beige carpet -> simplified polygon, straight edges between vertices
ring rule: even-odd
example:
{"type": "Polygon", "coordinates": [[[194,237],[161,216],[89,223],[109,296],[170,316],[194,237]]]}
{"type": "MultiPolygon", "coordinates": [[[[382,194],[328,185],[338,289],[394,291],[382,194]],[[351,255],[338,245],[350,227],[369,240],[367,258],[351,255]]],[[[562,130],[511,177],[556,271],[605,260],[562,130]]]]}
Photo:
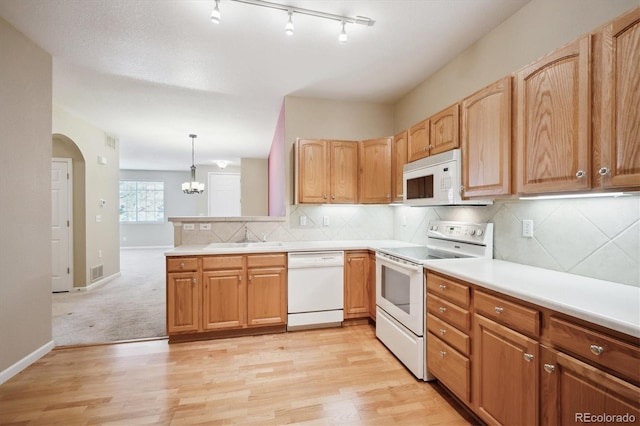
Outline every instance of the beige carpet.
{"type": "Polygon", "coordinates": [[[121,276],[92,290],[87,291],[63,293],[54,293],[52,309],[53,319],[53,338],[56,346],[99,343],[166,336],[165,311],[165,259],[163,254],[166,249],[135,249],[121,250],[121,276]]]}

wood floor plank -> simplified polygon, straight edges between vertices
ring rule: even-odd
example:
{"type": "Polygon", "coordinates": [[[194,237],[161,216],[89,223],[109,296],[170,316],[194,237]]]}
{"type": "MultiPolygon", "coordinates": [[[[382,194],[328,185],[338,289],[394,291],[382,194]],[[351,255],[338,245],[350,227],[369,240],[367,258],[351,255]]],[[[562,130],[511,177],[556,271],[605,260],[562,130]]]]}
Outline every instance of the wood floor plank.
{"type": "Polygon", "coordinates": [[[54,350],[0,387],[0,425],[107,425],[158,424],[163,425],[236,424],[391,425],[395,424],[446,425],[467,425],[475,422],[437,385],[416,380],[375,337],[375,329],[366,324],[349,327],[176,344],[160,340],[54,350]]]}

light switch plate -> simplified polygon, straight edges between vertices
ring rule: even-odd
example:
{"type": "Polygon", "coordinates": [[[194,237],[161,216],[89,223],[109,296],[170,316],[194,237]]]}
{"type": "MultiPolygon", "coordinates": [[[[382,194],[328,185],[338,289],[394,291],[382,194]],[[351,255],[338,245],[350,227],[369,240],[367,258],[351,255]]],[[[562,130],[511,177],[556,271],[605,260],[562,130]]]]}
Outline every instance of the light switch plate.
{"type": "Polygon", "coordinates": [[[195,225],[191,223],[186,223],[184,224],[183,225],[183,229],[186,230],[195,230],[195,225]]]}

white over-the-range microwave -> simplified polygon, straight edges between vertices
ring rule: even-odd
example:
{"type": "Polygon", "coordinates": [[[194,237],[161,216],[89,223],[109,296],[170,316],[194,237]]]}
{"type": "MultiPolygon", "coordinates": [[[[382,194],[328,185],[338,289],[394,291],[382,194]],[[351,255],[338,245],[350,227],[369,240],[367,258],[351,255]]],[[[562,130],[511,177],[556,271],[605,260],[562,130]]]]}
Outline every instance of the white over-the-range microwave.
{"type": "Polygon", "coordinates": [[[456,205],[483,205],[492,204],[493,200],[462,199],[462,183],[461,175],[462,169],[460,149],[454,149],[418,160],[405,165],[403,171],[403,191],[404,197],[403,204],[411,206],[433,206],[456,205]]]}

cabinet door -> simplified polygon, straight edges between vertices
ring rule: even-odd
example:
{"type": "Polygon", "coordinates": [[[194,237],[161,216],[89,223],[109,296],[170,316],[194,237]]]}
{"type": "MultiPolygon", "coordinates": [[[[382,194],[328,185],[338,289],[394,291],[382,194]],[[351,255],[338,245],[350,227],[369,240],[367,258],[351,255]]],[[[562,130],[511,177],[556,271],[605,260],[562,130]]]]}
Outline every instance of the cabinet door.
{"type": "Polygon", "coordinates": [[[330,155],[330,203],[357,203],[358,173],[358,142],[331,141],[329,145],[330,155]]]}
{"type": "Polygon", "coordinates": [[[536,341],[484,317],[476,314],[474,320],[473,351],[474,355],[473,374],[473,399],[476,413],[490,425],[538,425],[538,345],[536,341]]]}
{"type": "Polygon", "coordinates": [[[591,366],[565,354],[542,347],[541,352],[541,365],[540,376],[541,396],[541,423],[548,425],[575,425],[596,422],[600,424],[607,423],[630,423],[629,419],[624,422],[623,418],[606,421],[589,420],[585,417],[605,414],[611,416],[632,416],[636,419],[640,419],[640,411],[638,399],[640,388],[591,366]]]}
{"type": "Polygon", "coordinates": [[[282,267],[268,267],[270,268],[248,269],[248,276],[247,299],[247,322],[249,326],[256,326],[286,324],[287,309],[286,304],[286,269],[282,267]]]}
{"type": "Polygon", "coordinates": [[[591,100],[590,95],[590,36],[585,36],[517,72],[517,106],[516,110],[517,124],[516,146],[517,150],[517,193],[543,193],[582,190],[590,188],[590,166],[591,162],[590,125],[591,100]]]}
{"type": "Polygon", "coordinates": [[[392,144],[392,185],[391,202],[402,202],[404,197],[403,190],[403,168],[408,160],[408,132],[404,131],[394,136],[392,144]]]}
{"type": "Polygon", "coordinates": [[[214,330],[243,327],[246,323],[246,289],[244,277],[244,270],[223,270],[221,271],[207,271],[203,272],[203,326],[204,330],[214,330]]]}
{"type": "Polygon", "coordinates": [[[638,122],[638,112],[640,108],[640,47],[640,7],[632,11],[620,17],[604,28],[598,36],[596,55],[599,55],[596,66],[600,65],[601,79],[594,79],[596,86],[594,97],[601,127],[600,132],[596,131],[594,135],[596,145],[600,145],[600,160],[594,164],[596,175],[596,184],[606,188],[640,187],[640,126],[638,122]]]}
{"type": "Polygon", "coordinates": [[[368,252],[353,251],[355,252],[345,252],[345,269],[344,276],[345,280],[344,285],[344,315],[345,319],[352,318],[361,318],[369,316],[369,288],[367,284],[369,277],[368,252]]]}
{"type": "Polygon", "coordinates": [[[369,315],[375,322],[376,318],[376,260],[375,253],[369,253],[369,277],[368,282],[369,290],[368,294],[369,300],[369,315]]]}
{"type": "Polygon", "coordinates": [[[468,197],[477,197],[511,194],[511,77],[506,77],[462,100],[461,137],[462,174],[463,196],[468,197]]]}
{"type": "Polygon", "coordinates": [[[360,179],[359,184],[360,202],[365,204],[378,203],[389,203],[391,200],[391,138],[382,138],[380,139],[369,140],[360,142],[359,160],[360,168],[360,179]]]}
{"type": "Polygon", "coordinates": [[[297,174],[298,196],[298,202],[303,203],[327,203],[329,199],[329,175],[328,142],[323,140],[297,140],[297,174]]]}
{"type": "Polygon", "coordinates": [[[454,149],[459,147],[459,105],[455,104],[429,118],[430,119],[430,133],[429,141],[430,155],[432,155],[454,149]]]}
{"type": "Polygon", "coordinates": [[[200,288],[197,281],[198,276],[198,272],[178,272],[167,274],[167,330],[168,334],[183,332],[194,332],[199,330],[199,316],[200,288]]]}
{"type": "Polygon", "coordinates": [[[408,161],[410,162],[429,156],[429,121],[428,119],[416,124],[408,130],[408,161]]]}

